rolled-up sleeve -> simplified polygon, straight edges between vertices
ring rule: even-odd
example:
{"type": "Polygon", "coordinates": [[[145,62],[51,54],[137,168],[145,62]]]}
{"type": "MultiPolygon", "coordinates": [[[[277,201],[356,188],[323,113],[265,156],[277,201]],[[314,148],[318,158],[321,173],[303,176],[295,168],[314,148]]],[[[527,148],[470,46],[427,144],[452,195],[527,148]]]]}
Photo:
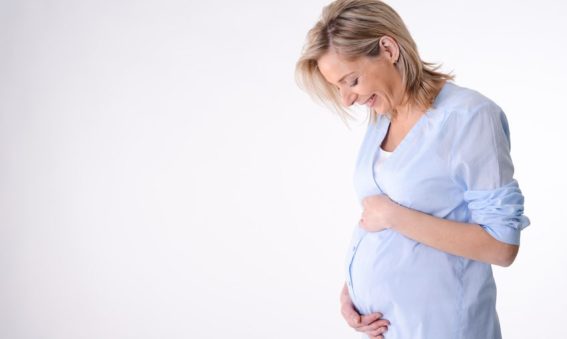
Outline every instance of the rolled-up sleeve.
{"type": "Polygon", "coordinates": [[[529,225],[529,219],[523,215],[524,207],[524,198],[519,188],[517,181],[514,180],[509,183],[501,187],[491,190],[467,190],[464,194],[464,199],[468,205],[470,212],[470,222],[481,225],[484,229],[496,239],[509,244],[519,244],[520,240],[520,231],[529,225]]]}
{"type": "Polygon", "coordinates": [[[530,224],[530,220],[524,215],[524,198],[517,181],[513,177],[514,169],[510,153],[510,136],[506,116],[497,105],[491,104],[479,108],[476,112],[456,116],[453,127],[457,129],[451,153],[450,164],[453,178],[463,190],[463,201],[468,207],[470,223],[478,224],[496,239],[502,242],[516,245],[520,243],[520,231],[530,224]]]}

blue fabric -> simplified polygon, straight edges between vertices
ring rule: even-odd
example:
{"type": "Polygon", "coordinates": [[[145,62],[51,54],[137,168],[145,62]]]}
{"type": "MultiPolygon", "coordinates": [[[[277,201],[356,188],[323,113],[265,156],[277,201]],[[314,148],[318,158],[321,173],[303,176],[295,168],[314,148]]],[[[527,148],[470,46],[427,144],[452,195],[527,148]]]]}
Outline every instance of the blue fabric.
{"type": "MultiPolygon", "coordinates": [[[[514,170],[510,154],[510,138],[507,120],[501,108],[479,93],[448,82],[444,86],[430,109],[417,122],[382,166],[379,173],[374,173],[373,164],[379,154],[378,149],[387,132],[390,122],[387,116],[380,116],[374,124],[369,124],[359,151],[354,177],[354,184],[360,202],[369,195],[385,194],[401,205],[441,218],[478,224],[497,240],[511,244],[519,244],[521,230],[530,224],[529,219],[523,215],[523,196],[513,175],[514,170]]],[[[346,260],[346,280],[353,303],[361,315],[380,311],[391,323],[385,339],[490,339],[502,338],[496,308],[496,290],[491,265],[446,253],[410,239],[390,229],[378,232],[367,232],[355,224],[351,243],[346,260]]]]}

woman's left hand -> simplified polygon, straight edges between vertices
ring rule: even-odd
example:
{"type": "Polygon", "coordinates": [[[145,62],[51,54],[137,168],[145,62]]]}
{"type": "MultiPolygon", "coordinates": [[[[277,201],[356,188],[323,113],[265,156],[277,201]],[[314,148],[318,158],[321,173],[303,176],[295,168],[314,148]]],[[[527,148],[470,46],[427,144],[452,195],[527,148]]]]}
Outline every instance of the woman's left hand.
{"type": "Polygon", "coordinates": [[[359,223],[362,228],[370,232],[377,232],[391,227],[391,223],[393,219],[395,207],[399,206],[386,195],[372,195],[364,198],[362,202],[363,206],[363,212],[359,223]]]}

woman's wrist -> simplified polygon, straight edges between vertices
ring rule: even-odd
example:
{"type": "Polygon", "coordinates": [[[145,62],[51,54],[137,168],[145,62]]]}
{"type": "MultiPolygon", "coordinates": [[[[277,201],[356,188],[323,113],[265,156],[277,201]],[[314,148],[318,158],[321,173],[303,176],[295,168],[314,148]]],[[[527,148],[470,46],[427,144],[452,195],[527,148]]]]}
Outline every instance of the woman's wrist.
{"type": "Polygon", "coordinates": [[[395,230],[400,227],[400,226],[406,218],[408,213],[409,209],[391,200],[391,204],[389,209],[388,218],[388,226],[393,230],[395,230]]]}

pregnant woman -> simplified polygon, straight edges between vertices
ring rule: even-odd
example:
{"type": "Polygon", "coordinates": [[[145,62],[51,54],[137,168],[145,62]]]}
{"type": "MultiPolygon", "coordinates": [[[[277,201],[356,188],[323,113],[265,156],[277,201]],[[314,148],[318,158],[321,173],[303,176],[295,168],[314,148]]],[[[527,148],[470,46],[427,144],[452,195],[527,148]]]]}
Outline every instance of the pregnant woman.
{"type": "Polygon", "coordinates": [[[496,308],[496,288],[491,265],[510,266],[518,252],[521,230],[529,225],[529,219],[523,215],[523,196],[513,175],[514,170],[510,152],[510,134],[506,116],[499,106],[478,92],[453,84],[451,75],[440,72],[431,64],[421,60],[414,42],[402,20],[392,8],[378,0],[338,0],[325,7],[320,19],[308,33],[306,45],[296,67],[298,81],[307,92],[336,108],[343,118],[350,117],[345,108],[355,104],[368,106],[370,119],[358,156],[354,177],[354,184],[363,210],[361,218],[355,226],[346,262],[346,281],[341,298],[343,315],[350,325],[370,338],[405,339],[494,339],[502,338],[496,308]]]}

